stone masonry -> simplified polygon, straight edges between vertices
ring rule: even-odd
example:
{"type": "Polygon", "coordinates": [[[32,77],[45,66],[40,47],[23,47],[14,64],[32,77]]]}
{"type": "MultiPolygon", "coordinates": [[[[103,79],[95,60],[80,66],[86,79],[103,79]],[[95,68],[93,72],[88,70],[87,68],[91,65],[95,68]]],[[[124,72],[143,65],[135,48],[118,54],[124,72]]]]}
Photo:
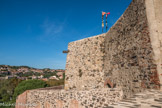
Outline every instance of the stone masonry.
{"type": "Polygon", "coordinates": [[[73,89],[82,90],[98,88],[103,88],[104,79],[104,69],[103,71],[104,61],[103,56],[105,55],[104,48],[105,34],[102,34],[100,35],[88,38],[73,42],[69,43],[68,48],[69,52],[67,56],[66,69],[66,73],[65,71],[66,76],[65,83],[65,89],[73,89]]]}
{"type": "MultiPolygon", "coordinates": [[[[68,91],[60,90],[31,90],[27,95],[27,105],[26,103],[27,108],[64,108],[101,108],[106,107],[110,104],[117,102],[122,99],[122,91],[119,89],[93,89],[89,90],[84,90],[80,91],[74,90],[66,90],[68,91]]],[[[19,106],[21,106],[20,104],[19,106]]]]}
{"type": "MultiPolygon", "coordinates": [[[[137,93],[150,89],[155,89],[157,90],[162,89],[162,23],[161,25],[162,17],[162,0],[132,0],[132,2],[130,5],[119,19],[110,29],[107,33],[87,38],[69,43],[68,47],[68,51],[66,65],[65,76],[65,85],[64,90],[45,90],[41,89],[37,90],[30,90],[18,96],[16,103],[18,104],[21,100],[25,98],[24,104],[34,106],[27,106],[26,108],[108,108],[109,105],[115,102],[117,102],[124,98],[127,98],[137,93]]],[[[20,106],[15,108],[24,108],[20,106]]]]}
{"type": "MultiPolygon", "coordinates": [[[[150,22],[150,8],[155,8],[157,12],[157,18],[159,22],[161,21],[159,16],[161,12],[157,9],[161,9],[158,3],[162,4],[160,0],[144,0],[133,0],[129,7],[128,7],[124,13],[114,25],[107,33],[73,42],[69,43],[68,48],[69,52],[67,56],[66,70],[65,89],[73,89],[86,90],[98,88],[105,88],[104,83],[108,79],[114,84],[118,87],[122,87],[123,92],[125,97],[128,97],[135,93],[143,91],[145,89],[160,89],[160,81],[162,75],[161,72],[161,64],[162,64],[160,60],[162,55],[159,48],[160,39],[158,39],[161,35],[151,33],[153,30],[150,26],[151,20],[150,22]],[[156,2],[157,7],[152,6],[150,2],[156,2]]],[[[160,27],[155,31],[160,31],[160,27]]],[[[153,15],[156,13],[152,12],[151,14],[153,15]]],[[[160,24],[154,23],[160,26],[160,24]]]]}
{"type": "Polygon", "coordinates": [[[144,89],[142,88],[151,89],[159,89],[160,85],[158,69],[158,65],[154,60],[154,56],[155,54],[151,43],[152,41],[150,35],[150,28],[149,28],[147,15],[146,8],[146,4],[149,0],[143,1],[145,0],[134,0],[125,12],[116,23],[109,31],[106,35],[105,40],[105,49],[104,68],[105,76],[104,74],[105,79],[109,78],[111,75],[111,80],[118,86],[116,87],[122,86],[123,90],[125,96],[130,96],[135,93],[140,92],[144,89]]]}

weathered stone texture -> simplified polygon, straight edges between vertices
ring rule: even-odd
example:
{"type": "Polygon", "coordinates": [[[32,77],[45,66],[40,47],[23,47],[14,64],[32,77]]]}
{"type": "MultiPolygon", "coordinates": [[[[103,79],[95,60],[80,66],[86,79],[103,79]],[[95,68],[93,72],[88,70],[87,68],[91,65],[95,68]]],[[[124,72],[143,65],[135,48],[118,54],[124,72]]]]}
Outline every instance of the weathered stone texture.
{"type": "Polygon", "coordinates": [[[100,35],[88,38],[73,42],[69,43],[68,48],[69,51],[67,56],[66,69],[65,90],[66,89],[70,89],[85,90],[92,89],[96,88],[103,87],[103,77],[104,73],[103,71],[104,61],[103,56],[104,58],[104,46],[105,34],[102,34],[100,35]]]}
{"type": "Polygon", "coordinates": [[[27,93],[30,91],[25,91],[25,92],[18,96],[17,101],[16,99],[16,104],[15,108],[24,108],[28,107],[26,103],[27,103],[27,93]]]}
{"type": "Polygon", "coordinates": [[[109,31],[106,35],[105,44],[105,53],[106,51],[104,66],[105,64],[104,70],[105,74],[104,76],[106,81],[107,77],[111,76],[111,80],[119,87],[119,86],[123,88],[123,93],[124,91],[125,96],[129,96],[137,92],[140,92],[143,88],[159,88],[159,80],[157,70],[157,65],[152,61],[154,61],[153,56],[153,51],[150,39],[148,24],[146,13],[145,1],[143,0],[133,0],[133,1],[130,5],[125,12],[116,23],[109,31]]]}
{"type": "Polygon", "coordinates": [[[154,53],[153,55],[154,61],[153,61],[156,65],[157,63],[157,67],[158,77],[159,77],[161,86],[162,86],[162,0],[147,0],[145,1],[146,7],[146,9],[148,22],[150,34],[151,44],[153,49],[153,53],[154,53]]]}
{"type": "Polygon", "coordinates": [[[27,95],[27,104],[31,105],[32,104],[36,105],[34,106],[29,106],[28,108],[65,108],[101,108],[106,107],[111,104],[115,102],[117,102],[122,99],[123,94],[121,90],[119,89],[111,89],[105,88],[107,89],[92,89],[87,91],[87,90],[80,91],[72,90],[68,91],[62,90],[31,90],[27,95]]]}
{"type": "Polygon", "coordinates": [[[145,0],[133,0],[129,7],[128,7],[124,13],[111,29],[105,34],[89,38],[84,39],[70,43],[68,47],[69,52],[67,56],[66,73],[65,85],[65,89],[76,89],[81,90],[79,89],[87,90],[93,88],[103,88],[106,81],[110,80],[111,82],[108,84],[115,85],[118,87],[122,87],[124,92],[125,96],[130,96],[136,92],[140,92],[144,89],[148,89],[153,88],[158,89],[160,86],[159,75],[160,71],[158,69],[158,63],[154,62],[156,58],[160,59],[160,57],[156,56],[155,50],[157,48],[153,46],[151,37],[153,37],[150,32],[151,30],[148,23],[148,16],[146,12],[146,8],[147,2],[145,5],[145,0]]]}

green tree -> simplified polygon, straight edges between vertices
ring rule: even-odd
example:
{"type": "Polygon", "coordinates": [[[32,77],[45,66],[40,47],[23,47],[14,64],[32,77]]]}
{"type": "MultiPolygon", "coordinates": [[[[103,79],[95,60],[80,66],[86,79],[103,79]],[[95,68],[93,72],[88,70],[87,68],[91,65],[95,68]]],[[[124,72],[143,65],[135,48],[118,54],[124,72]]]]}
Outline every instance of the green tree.
{"type": "Polygon", "coordinates": [[[39,88],[43,88],[49,86],[46,84],[47,83],[41,80],[25,80],[20,83],[18,85],[15,89],[14,94],[14,101],[16,101],[16,97],[22,93],[27,90],[35,89],[39,88]]]}
{"type": "Polygon", "coordinates": [[[8,92],[6,88],[2,88],[0,91],[1,96],[1,100],[0,101],[2,102],[6,102],[10,101],[11,94],[9,93],[8,92]]]}
{"type": "Polygon", "coordinates": [[[57,72],[45,72],[43,73],[44,77],[45,78],[49,78],[51,76],[57,76],[56,73],[57,72]]]}
{"type": "MultiPolygon", "coordinates": [[[[14,103],[12,101],[15,87],[19,84],[22,80],[15,78],[11,78],[13,79],[0,80],[0,103],[10,104],[14,103]]],[[[0,108],[11,108],[11,106],[0,106],[0,108]]],[[[13,106],[12,108],[14,108],[13,106]]]]}

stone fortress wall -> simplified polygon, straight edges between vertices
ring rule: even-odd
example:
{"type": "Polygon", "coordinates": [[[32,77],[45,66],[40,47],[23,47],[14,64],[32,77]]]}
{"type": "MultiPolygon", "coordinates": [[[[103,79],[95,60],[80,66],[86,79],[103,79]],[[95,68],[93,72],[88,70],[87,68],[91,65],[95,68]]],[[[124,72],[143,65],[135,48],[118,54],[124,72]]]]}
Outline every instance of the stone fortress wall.
{"type": "Polygon", "coordinates": [[[154,55],[153,54],[154,61],[153,61],[156,65],[157,63],[157,69],[160,81],[161,87],[162,85],[162,1],[160,0],[146,0],[146,9],[148,22],[150,35],[151,43],[153,49],[154,55]]]}
{"type": "MultiPolygon", "coordinates": [[[[108,106],[108,104],[118,101],[123,98],[129,97],[138,92],[148,89],[160,89],[162,84],[162,26],[161,22],[162,2],[161,0],[133,0],[130,5],[119,19],[111,28],[107,33],[69,43],[68,48],[69,51],[67,55],[66,67],[65,74],[66,74],[64,90],[32,90],[25,92],[26,100],[24,103],[30,104],[35,102],[36,106],[26,107],[29,108],[39,108],[43,107],[48,108],[103,108],[108,106]]],[[[21,99],[24,93],[17,98],[17,103],[21,102],[21,99]]],[[[21,106],[16,106],[16,108],[24,108],[21,106]]]]}
{"type": "MultiPolygon", "coordinates": [[[[130,96],[135,93],[140,92],[144,89],[149,88],[153,88],[158,89],[160,86],[160,74],[161,70],[157,70],[159,66],[161,69],[161,63],[155,62],[155,59],[159,59],[162,57],[157,57],[158,55],[156,54],[159,50],[156,53],[154,47],[159,47],[156,45],[152,46],[152,34],[150,33],[152,29],[149,24],[149,22],[148,8],[152,7],[147,3],[155,0],[133,0],[133,1],[123,14],[115,24],[107,33],[92,37],[73,42],[69,43],[68,48],[69,52],[67,56],[66,70],[65,89],[76,89],[87,90],[97,88],[104,88],[104,84],[108,79],[114,84],[118,87],[122,87],[125,97],[130,96]],[[83,74],[80,76],[79,74],[83,74]]],[[[162,7],[159,6],[156,12],[160,12],[158,9],[162,7]]],[[[159,37],[155,37],[156,41],[160,41],[156,39],[159,37]]],[[[160,16],[156,18],[161,18],[160,16]]]]}
{"type": "Polygon", "coordinates": [[[105,41],[105,34],[102,34],[100,35],[84,39],[69,43],[68,48],[69,52],[67,56],[66,66],[66,70],[65,89],[67,90],[72,89],[83,90],[87,90],[97,88],[103,88],[104,79],[104,59],[105,51],[104,53],[105,47],[104,43],[105,41]]]}
{"type": "MultiPolygon", "coordinates": [[[[117,102],[122,99],[122,91],[119,89],[93,89],[89,90],[81,90],[83,91],[75,90],[37,90],[32,90],[28,91],[27,96],[26,94],[27,100],[27,108],[102,108],[107,106],[112,103],[117,102]],[[107,98],[108,97],[110,98],[107,98]]],[[[19,108],[23,108],[22,105],[18,105],[21,107],[19,108]]]]}
{"type": "MultiPolygon", "coordinates": [[[[125,12],[116,23],[109,31],[106,35],[105,42],[105,55],[104,68],[105,76],[104,74],[105,79],[110,76],[113,81],[117,86],[121,86],[125,96],[130,96],[135,93],[140,92],[144,89],[142,88],[151,89],[159,89],[160,87],[160,80],[159,82],[160,75],[159,77],[160,69],[158,72],[158,66],[161,66],[154,62],[156,54],[155,53],[157,52],[154,52],[154,48],[151,43],[152,43],[152,39],[151,38],[152,34],[150,33],[151,29],[149,26],[148,19],[148,14],[150,14],[147,9],[151,7],[147,3],[154,0],[134,0],[130,5],[125,12]]],[[[160,57],[157,58],[160,59],[160,57]]]]}

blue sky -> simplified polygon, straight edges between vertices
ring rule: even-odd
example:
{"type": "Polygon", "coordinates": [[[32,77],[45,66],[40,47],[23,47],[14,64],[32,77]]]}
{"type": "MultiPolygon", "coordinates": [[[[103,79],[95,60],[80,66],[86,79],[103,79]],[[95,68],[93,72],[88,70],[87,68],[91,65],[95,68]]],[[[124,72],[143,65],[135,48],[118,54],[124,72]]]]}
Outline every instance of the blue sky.
{"type": "Polygon", "coordinates": [[[104,11],[112,13],[108,17],[108,24],[109,28],[115,23],[125,10],[128,6],[132,0],[0,0],[0,64],[13,65],[19,66],[21,65],[25,65],[37,68],[65,69],[66,59],[66,55],[61,52],[68,49],[67,48],[69,42],[96,35],[100,34],[102,33],[101,24],[101,11],[104,11]]]}

